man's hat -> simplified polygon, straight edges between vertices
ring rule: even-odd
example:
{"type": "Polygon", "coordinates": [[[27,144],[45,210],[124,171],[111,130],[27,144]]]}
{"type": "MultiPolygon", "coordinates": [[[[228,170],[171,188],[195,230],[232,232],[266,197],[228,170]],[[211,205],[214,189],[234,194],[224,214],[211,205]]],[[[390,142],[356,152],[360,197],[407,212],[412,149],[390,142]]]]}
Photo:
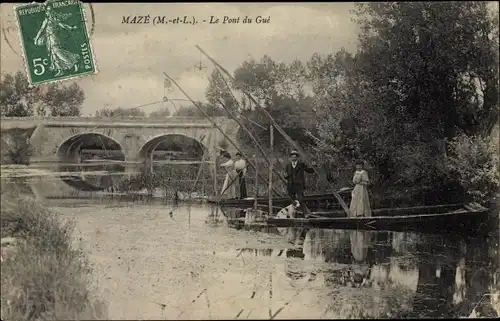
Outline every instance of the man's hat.
{"type": "Polygon", "coordinates": [[[294,155],[299,156],[299,155],[298,151],[294,150],[293,149],[290,153],[290,156],[294,155]]]}

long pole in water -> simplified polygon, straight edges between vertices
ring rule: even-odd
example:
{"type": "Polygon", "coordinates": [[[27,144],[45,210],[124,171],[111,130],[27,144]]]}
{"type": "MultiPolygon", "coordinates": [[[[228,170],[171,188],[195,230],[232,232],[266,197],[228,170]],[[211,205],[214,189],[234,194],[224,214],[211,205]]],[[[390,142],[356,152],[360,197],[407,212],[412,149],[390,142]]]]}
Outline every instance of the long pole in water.
{"type": "MultiPolygon", "coordinates": [[[[217,154],[215,150],[216,150],[214,145],[213,148],[213,170],[213,181],[214,197],[218,198],[217,197],[218,195],[217,186],[217,164],[216,160],[217,158],[217,154]]],[[[215,144],[215,140],[213,143],[213,145],[215,144]]]]}
{"type": "MultiPolygon", "coordinates": [[[[255,166],[255,187],[254,185],[255,194],[254,209],[257,210],[258,206],[258,199],[259,195],[258,190],[258,179],[259,175],[258,166],[255,166]]],[[[254,154],[254,161],[256,161],[255,156],[254,154]]]]}
{"type": "Polygon", "coordinates": [[[274,135],[274,129],[272,123],[270,126],[270,154],[269,175],[268,196],[269,197],[268,206],[268,215],[272,215],[273,211],[272,199],[273,177],[273,163],[274,159],[273,155],[274,135]]]}
{"type": "MultiPolygon", "coordinates": [[[[265,114],[274,126],[283,137],[287,140],[289,144],[293,147],[309,161],[307,155],[293,140],[290,136],[286,134],[279,124],[277,124],[273,117],[269,114],[267,110],[260,105],[252,95],[245,90],[241,89],[242,92],[265,114]]],[[[224,68],[203,50],[200,46],[196,45],[196,48],[203,54],[218,68],[227,76],[234,81],[234,77],[224,68]]],[[[339,194],[335,190],[332,193],[340,204],[346,213],[349,214],[349,209],[345,202],[339,194]]],[[[316,169],[313,170],[321,176],[326,176],[318,173],[316,169]]]]}
{"type": "MultiPolygon", "coordinates": [[[[194,101],[180,86],[177,82],[166,73],[164,71],[164,74],[184,95],[203,115],[212,124],[228,141],[245,159],[249,159],[231,138],[224,131],[216,122],[212,120],[210,116],[199,106],[199,104],[194,101]]],[[[257,167],[253,164],[249,162],[250,166],[251,166],[255,168],[257,167]]],[[[275,192],[278,194],[280,193],[275,192]]]]}

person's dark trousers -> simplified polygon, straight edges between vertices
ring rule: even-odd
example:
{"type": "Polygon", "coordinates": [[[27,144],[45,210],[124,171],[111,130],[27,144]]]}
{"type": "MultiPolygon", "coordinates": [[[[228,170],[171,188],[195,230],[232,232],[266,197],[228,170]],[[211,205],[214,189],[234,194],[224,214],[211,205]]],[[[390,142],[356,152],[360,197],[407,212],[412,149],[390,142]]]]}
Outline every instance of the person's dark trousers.
{"type": "Polygon", "coordinates": [[[291,201],[296,200],[300,203],[300,207],[297,210],[302,211],[302,213],[306,213],[306,208],[303,203],[304,195],[304,190],[303,188],[291,185],[287,185],[287,190],[288,196],[293,200],[291,201]]]}
{"type": "Polygon", "coordinates": [[[240,199],[248,198],[247,197],[247,191],[246,184],[246,180],[244,176],[242,171],[240,171],[239,173],[238,171],[239,177],[240,197],[240,199]]]}

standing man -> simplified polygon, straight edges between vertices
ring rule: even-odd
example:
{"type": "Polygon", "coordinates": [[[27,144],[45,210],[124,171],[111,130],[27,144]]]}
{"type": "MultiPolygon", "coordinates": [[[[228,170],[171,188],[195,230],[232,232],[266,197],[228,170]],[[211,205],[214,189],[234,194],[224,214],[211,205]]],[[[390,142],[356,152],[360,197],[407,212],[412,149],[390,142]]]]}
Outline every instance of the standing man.
{"type": "Polygon", "coordinates": [[[291,161],[286,165],[284,178],[287,180],[287,189],[288,195],[292,200],[296,200],[300,202],[300,207],[304,209],[303,199],[305,187],[305,177],[304,173],[314,173],[314,169],[309,166],[299,159],[299,155],[297,151],[293,150],[290,154],[291,161]]]}
{"type": "Polygon", "coordinates": [[[239,189],[240,199],[244,199],[247,198],[246,178],[247,166],[246,162],[242,157],[241,153],[237,152],[239,153],[236,153],[236,160],[234,165],[237,173],[238,173],[239,183],[239,189]]]}

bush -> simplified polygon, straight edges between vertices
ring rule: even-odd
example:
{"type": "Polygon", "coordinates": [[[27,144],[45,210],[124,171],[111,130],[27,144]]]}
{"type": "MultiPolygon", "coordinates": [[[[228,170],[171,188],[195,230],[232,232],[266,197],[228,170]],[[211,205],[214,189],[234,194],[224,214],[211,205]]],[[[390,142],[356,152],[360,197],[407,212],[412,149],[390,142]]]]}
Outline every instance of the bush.
{"type": "Polygon", "coordinates": [[[71,245],[71,236],[74,225],[70,222],[62,223],[55,214],[41,206],[32,199],[16,194],[14,187],[2,181],[1,223],[1,237],[12,237],[24,241],[15,247],[16,252],[7,256],[2,263],[1,284],[1,319],[9,320],[106,319],[106,308],[104,303],[97,298],[91,277],[91,271],[89,263],[85,255],[79,250],[73,249],[71,245]]]}
{"type": "Polygon", "coordinates": [[[31,129],[27,131],[23,129],[16,128],[5,132],[5,136],[10,135],[12,138],[10,142],[4,141],[2,138],[2,149],[1,162],[7,164],[28,165],[30,161],[31,156],[33,155],[34,149],[32,145],[29,140],[30,135],[34,129],[31,129]]]}
{"type": "Polygon", "coordinates": [[[472,200],[483,203],[494,199],[499,196],[500,179],[499,169],[500,171],[498,152],[490,141],[486,137],[461,135],[455,138],[449,143],[450,149],[446,164],[449,171],[449,175],[459,183],[465,190],[472,200]]]}

